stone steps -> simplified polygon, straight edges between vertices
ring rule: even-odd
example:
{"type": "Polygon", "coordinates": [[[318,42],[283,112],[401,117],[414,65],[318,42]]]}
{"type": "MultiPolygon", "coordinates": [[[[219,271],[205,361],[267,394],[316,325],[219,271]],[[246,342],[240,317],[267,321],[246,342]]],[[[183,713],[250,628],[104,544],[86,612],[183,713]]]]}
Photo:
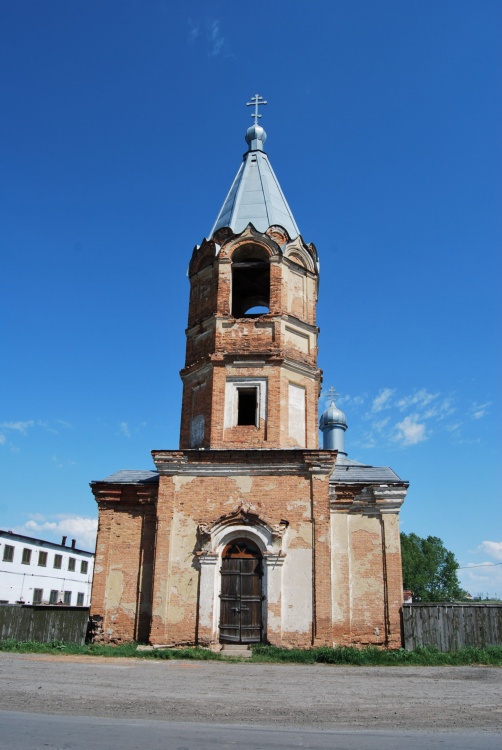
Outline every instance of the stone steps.
{"type": "Polygon", "coordinates": [[[251,648],[246,644],[239,644],[223,644],[220,652],[221,656],[225,657],[240,658],[252,658],[252,653],[251,648]]]}

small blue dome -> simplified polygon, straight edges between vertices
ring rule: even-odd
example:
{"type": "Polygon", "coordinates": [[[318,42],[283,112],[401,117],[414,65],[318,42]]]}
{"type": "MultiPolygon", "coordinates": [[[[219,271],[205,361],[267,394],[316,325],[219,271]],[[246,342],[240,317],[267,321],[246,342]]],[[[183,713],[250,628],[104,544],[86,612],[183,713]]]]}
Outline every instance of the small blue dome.
{"type": "Polygon", "coordinates": [[[335,405],[335,399],[337,395],[332,387],[329,394],[331,401],[329,406],[322,414],[320,418],[319,427],[323,434],[323,449],[328,450],[336,450],[343,455],[347,455],[345,449],[345,438],[344,434],[347,428],[347,420],[345,414],[335,405]]]}
{"type": "Polygon", "coordinates": [[[333,426],[341,426],[345,428],[347,427],[347,421],[346,416],[335,404],[333,400],[328,408],[323,412],[320,418],[320,427],[321,429],[333,426]]]}

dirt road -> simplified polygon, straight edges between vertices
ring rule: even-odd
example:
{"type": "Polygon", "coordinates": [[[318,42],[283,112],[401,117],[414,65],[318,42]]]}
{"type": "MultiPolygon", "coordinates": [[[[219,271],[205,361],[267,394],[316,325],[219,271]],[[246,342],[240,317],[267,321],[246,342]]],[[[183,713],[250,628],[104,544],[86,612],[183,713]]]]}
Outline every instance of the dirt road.
{"type": "Polygon", "coordinates": [[[323,665],[262,665],[258,664],[184,661],[144,661],[135,659],[6,654],[0,653],[0,706],[5,710],[86,716],[252,724],[298,727],[430,730],[482,730],[494,732],[502,730],[502,669],[485,667],[391,667],[342,667],[323,665]]]}

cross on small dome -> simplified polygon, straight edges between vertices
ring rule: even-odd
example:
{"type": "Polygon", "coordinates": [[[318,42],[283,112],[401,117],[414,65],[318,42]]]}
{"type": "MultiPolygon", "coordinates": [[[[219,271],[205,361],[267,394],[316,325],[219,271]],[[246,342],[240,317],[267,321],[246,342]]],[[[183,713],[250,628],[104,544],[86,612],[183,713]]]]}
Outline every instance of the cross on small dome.
{"type": "Polygon", "coordinates": [[[258,119],[262,117],[257,108],[261,105],[265,105],[269,102],[265,101],[262,96],[258,94],[256,94],[250,99],[253,100],[247,103],[246,102],[246,106],[254,106],[255,108],[254,113],[251,113],[251,116],[254,117],[254,124],[257,125],[258,123],[258,119]]]}

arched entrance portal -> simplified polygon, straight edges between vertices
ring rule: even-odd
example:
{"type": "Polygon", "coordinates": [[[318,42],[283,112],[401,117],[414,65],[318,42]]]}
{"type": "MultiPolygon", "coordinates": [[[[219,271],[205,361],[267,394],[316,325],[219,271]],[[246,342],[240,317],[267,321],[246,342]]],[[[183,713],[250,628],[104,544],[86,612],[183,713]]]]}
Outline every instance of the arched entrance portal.
{"type": "Polygon", "coordinates": [[[253,643],[260,642],[262,638],[262,558],[258,547],[251,541],[244,539],[237,539],[228,544],[223,551],[221,571],[220,637],[220,643],[253,643]]]}

